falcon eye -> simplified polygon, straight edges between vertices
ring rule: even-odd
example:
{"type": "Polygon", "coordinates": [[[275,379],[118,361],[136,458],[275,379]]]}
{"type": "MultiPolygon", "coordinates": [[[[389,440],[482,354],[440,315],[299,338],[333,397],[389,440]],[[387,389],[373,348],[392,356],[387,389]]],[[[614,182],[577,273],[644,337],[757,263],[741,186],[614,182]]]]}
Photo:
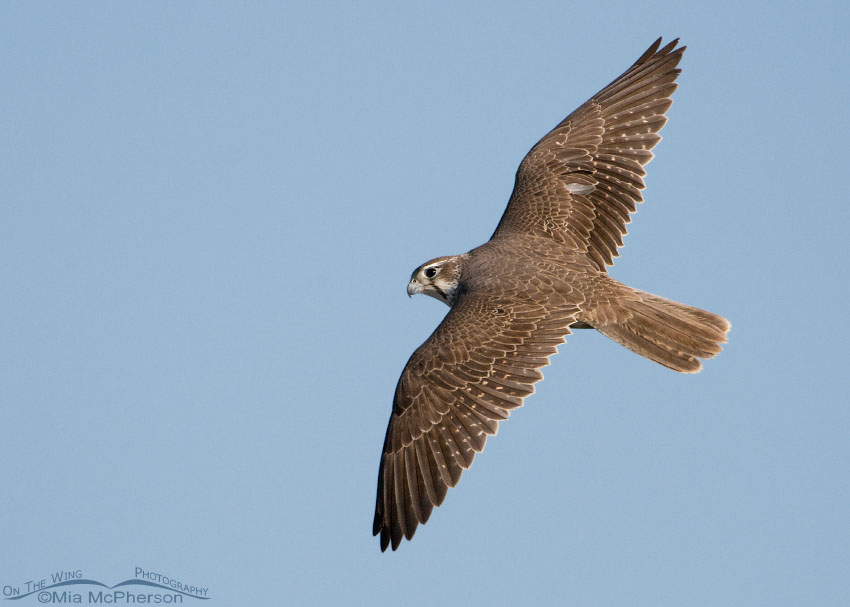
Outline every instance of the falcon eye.
{"type": "Polygon", "coordinates": [[[427,278],[432,278],[436,275],[437,271],[435,268],[431,267],[432,268],[427,268],[424,273],[427,278]]]}

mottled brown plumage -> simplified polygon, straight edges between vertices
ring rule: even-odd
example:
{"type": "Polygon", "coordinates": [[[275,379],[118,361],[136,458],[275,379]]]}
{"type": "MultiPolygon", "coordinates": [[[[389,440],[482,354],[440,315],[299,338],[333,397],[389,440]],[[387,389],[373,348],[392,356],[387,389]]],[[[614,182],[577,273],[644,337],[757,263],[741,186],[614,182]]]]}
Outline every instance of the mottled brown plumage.
{"type": "Polygon", "coordinates": [[[625,286],[606,275],[644,188],[643,175],[666,118],[684,47],[676,48],[676,40],[661,48],[659,39],[623,74],[561,122],[532,148],[518,169],[513,195],[491,240],[465,254],[434,259],[414,270],[407,293],[424,293],[452,306],[450,311],[428,340],[413,353],[398,382],[381,460],[373,533],[380,536],[381,548],[397,548],[403,537],[411,539],[416,529],[443,500],[501,422],[534,391],[533,383],[543,378],[540,370],[573,328],[593,328],[635,352],[679,372],[692,373],[701,370],[701,361],[720,352],[730,325],[723,317],[625,286]]]}

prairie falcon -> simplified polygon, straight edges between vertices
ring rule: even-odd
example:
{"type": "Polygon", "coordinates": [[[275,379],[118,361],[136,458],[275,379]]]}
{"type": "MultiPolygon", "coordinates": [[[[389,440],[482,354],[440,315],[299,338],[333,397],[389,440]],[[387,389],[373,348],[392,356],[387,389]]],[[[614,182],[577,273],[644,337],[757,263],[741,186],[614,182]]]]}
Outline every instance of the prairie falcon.
{"type": "Polygon", "coordinates": [[[592,328],[633,351],[678,372],[693,373],[701,370],[701,361],[718,354],[731,324],[720,316],[623,285],[607,275],[607,267],[612,265],[644,187],[644,167],[652,158],[680,71],[677,67],[686,48],[676,40],[662,47],[660,37],[629,69],[567,117],[535,145],[520,164],[509,203],[490,241],[465,254],[435,258],[414,270],[407,288],[408,294],[425,293],[447,304],[451,309],[436,330],[411,356],[398,382],[380,464],[373,535],[380,535],[381,550],[398,547],[403,536],[410,540],[419,524],[427,522],[434,506],[438,507],[500,423],[531,394],[549,358],[573,328],[592,328]]]}

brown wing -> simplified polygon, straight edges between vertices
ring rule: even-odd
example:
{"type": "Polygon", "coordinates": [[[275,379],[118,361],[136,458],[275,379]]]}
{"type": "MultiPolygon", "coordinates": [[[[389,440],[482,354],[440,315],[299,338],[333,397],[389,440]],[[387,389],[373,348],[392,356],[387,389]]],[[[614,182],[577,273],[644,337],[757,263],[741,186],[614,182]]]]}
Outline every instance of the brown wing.
{"type": "Polygon", "coordinates": [[[555,353],[575,319],[576,308],[546,309],[542,305],[532,303],[516,304],[468,292],[463,294],[431,336],[410,358],[398,382],[380,464],[373,534],[380,535],[381,548],[397,548],[403,536],[411,539],[418,525],[427,521],[434,507],[441,504],[449,487],[455,486],[463,470],[470,466],[476,453],[483,450],[487,436],[496,433],[498,424],[534,390],[532,384],[543,378],[539,368],[548,364],[548,357],[555,353]]]}
{"type": "Polygon", "coordinates": [[[604,271],[618,254],[630,215],[642,199],[640,192],[645,187],[643,166],[653,158],[651,150],[662,138],[657,134],[666,122],[665,113],[672,103],[670,97],[676,87],[675,81],[681,70],[676,69],[686,47],[675,49],[678,39],[659,49],[660,37],[627,71],[580,107],[537,143],[523,160],[517,172],[514,190],[505,212],[493,236],[518,232],[550,237],[572,249],[585,252],[598,268],[604,271]]]}

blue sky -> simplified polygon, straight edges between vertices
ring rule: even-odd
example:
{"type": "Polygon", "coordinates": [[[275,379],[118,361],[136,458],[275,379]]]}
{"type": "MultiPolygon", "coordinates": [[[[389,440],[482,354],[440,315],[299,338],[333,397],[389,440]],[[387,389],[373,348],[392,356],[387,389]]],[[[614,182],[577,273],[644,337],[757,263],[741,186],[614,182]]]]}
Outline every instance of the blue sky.
{"type": "Polygon", "coordinates": [[[847,271],[848,9],[843,3],[432,3],[8,2],[0,5],[0,277],[5,288],[0,303],[0,589],[69,569],[111,585],[132,577],[136,566],[209,588],[210,605],[299,604],[518,604],[529,601],[581,605],[837,605],[850,603],[847,271]],[[687,44],[680,85],[621,258],[610,273],[622,282],[722,314],[733,322],[729,345],[699,376],[677,376],[588,331],[570,337],[525,408],[516,411],[411,543],[385,555],[370,535],[378,461],[395,382],[408,356],[432,331],[447,309],[433,300],[404,294],[410,271],[428,258],[469,250],[489,237],[507,202],[517,164],[539,137],[629,65],[659,34],[687,44]]]}

